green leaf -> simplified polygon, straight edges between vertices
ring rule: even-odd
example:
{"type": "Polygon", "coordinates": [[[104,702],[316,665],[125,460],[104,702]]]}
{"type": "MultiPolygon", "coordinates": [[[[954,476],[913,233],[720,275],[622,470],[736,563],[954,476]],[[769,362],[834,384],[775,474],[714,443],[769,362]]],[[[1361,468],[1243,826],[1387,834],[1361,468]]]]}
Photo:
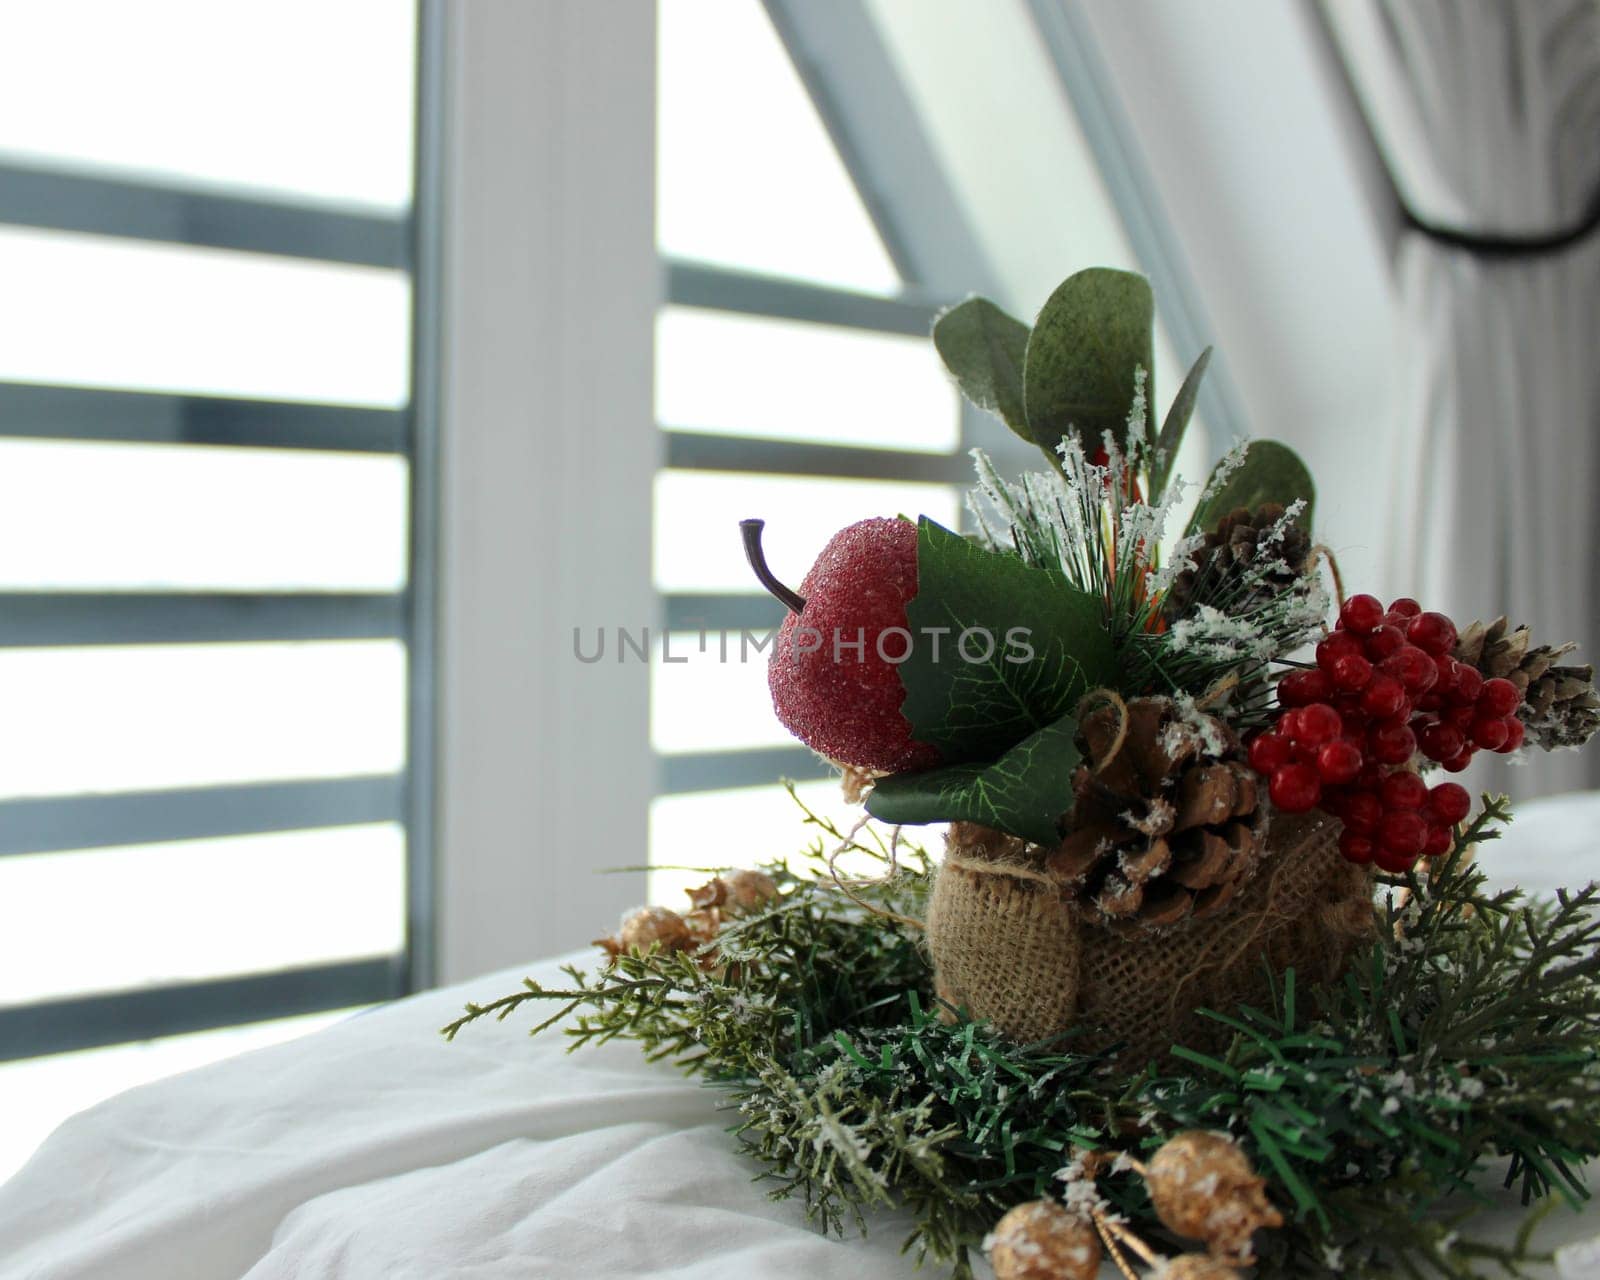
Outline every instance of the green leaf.
{"type": "Polygon", "coordinates": [[[1226,514],[1239,508],[1254,510],[1266,503],[1277,503],[1286,507],[1297,500],[1304,499],[1306,506],[1300,517],[1302,527],[1310,531],[1316,491],[1309,470],[1293,450],[1277,441],[1259,440],[1249,443],[1242,463],[1213,494],[1203,499],[1191,518],[1188,528],[1190,534],[1210,529],[1226,514]]]}
{"type": "Polygon", "coordinates": [[[865,801],[868,812],[882,821],[898,824],[915,824],[959,820],[978,822],[1041,844],[1053,844],[1061,838],[1057,822],[1072,800],[1071,775],[1081,756],[1075,742],[1077,721],[1069,715],[1025,739],[992,764],[961,764],[880,779],[865,801]]]}
{"type": "Polygon", "coordinates": [[[1072,587],[1060,573],[1030,566],[1014,555],[987,550],[925,518],[919,521],[917,594],[907,605],[907,624],[914,636],[908,657],[897,668],[906,693],[901,709],[912,725],[914,738],[938,746],[946,763],[990,762],[1037,731],[1067,716],[1087,690],[1110,682],[1116,675],[1115,655],[1099,598],[1072,587]]]}
{"type": "Polygon", "coordinates": [[[1145,438],[1155,441],[1153,370],[1153,298],[1148,282],[1138,274],[1097,268],[1071,275],[1047,300],[1028,339],[1023,372],[1025,410],[1031,439],[1055,462],[1057,445],[1071,431],[1082,436],[1091,455],[1107,430],[1119,444],[1125,443],[1137,368],[1146,370],[1145,438]]]}
{"type": "Polygon", "coordinates": [[[933,326],[933,344],[965,396],[976,406],[998,415],[1015,434],[1032,444],[1024,408],[1023,367],[1029,332],[1028,327],[985,299],[973,297],[943,313],[933,326]]]}
{"type": "Polygon", "coordinates": [[[1211,359],[1213,348],[1207,347],[1191,367],[1165,417],[1158,440],[1156,457],[1151,460],[1153,500],[1158,500],[1164,492],[1175,460],[1197,403],[1200,386],[1211,359]]]}

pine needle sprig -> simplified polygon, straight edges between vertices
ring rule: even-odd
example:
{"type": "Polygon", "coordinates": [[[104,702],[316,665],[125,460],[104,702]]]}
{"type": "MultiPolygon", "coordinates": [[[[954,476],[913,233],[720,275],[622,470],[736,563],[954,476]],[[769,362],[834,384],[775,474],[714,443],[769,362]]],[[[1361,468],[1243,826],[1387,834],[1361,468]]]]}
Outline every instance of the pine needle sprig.
{"type": "Polygon", "coordinates": [[[1201,696],[1227,686],[1240,690],[1230,701],[1231,718],[1244,725],[1265,718],[1268,664],[1288,656],[1321,634],[1330,602],[1315,572],[1295,576],[1276,550],[1304,510],[1298,501],[1261,532],[1261,554],[1254,562],[1225,573],[1217,557],[1198,570],[1193,607],[1177,620],[1164,617],[1164,598],[1181,572],[1197,569],[1195,555],[1205,542],[1203,534],[1179,538],[1167,549],[1167,526],[1187,486],[1175,477],[1158,503],[1145,502],[1140,482],[1147,468],[1147,450],[1133,436],[1125,454],[1108,435],[1103,447],[1104,463],[1091,462],[1077,436],[1062,442],[1058,468],[1048,473],[1026,473],[1016,483],[1002,478],[982,450],[972,450],[977,486],[966,495],[980,541],[990,549],[1015,554],[1027,564],[1060,573],[1070,585],[1104,602],[1106,627],[1120,653],[1120,690],[1201,696]]]}

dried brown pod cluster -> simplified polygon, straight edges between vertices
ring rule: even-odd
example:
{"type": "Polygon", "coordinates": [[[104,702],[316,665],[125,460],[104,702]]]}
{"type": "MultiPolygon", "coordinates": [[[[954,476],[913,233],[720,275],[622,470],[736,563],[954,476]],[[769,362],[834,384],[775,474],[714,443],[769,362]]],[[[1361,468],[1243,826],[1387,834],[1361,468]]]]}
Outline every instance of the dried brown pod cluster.
{"type": "Polygon", "coordinates": [[[1089,1219],[1052,1200],[1042,1199],[1016,1205],[999,1220],[987,1243],[991,1265],[997,1280],[1093,1280],[1100,1268],[1102,1252],[1099,1236],[1089,1219]]]}
{"type": "Polygon", "coordinates": [[[778,896],[778,885],[768,874],[753,870],[729,871],[688,892],[692,909],[684,915],[661,906],[642,907],[625,916],[615,935],[594,940],[612,958],[626,952],[645,954],[654,947],[664,951],[701,951],[701,964],[711,969],[717,962],[714,952],[702,949],[715,942],[725,918],[754,910],[778,896]]]}
{"type": "Polygon", "coordinates": [[[1179,1236],[1203,1242],[1212,1258],[1230,1266],[1246,1266],[1253,1261],[1253,1237],[1257,1230],[1282,1226],[1282,1216],[1266,1198],[1265,1183],[1243,1151],[1225,1135],[1201,1131],[1189,1131],[1175,1136],[1158,1149],[1143,1171],[1153,1206],[1162,1223],[1179,1236]]]}
{"type": "Polygon", "coordinates": [[[1594,685],[1594,668],[1590,665],[1561,665],[1556,661],[1575,649],[1575,644],[1533,646],[1530,630],[1525,626],[1510,628],[1504,616],[1487,623],[1475,622],[1461,633],[1453,656],[1478,668],[1486,678],[1507,678],[1525,697],[1519,713],[1531,744],[1545,750],[1583,746],[1600,728],[1600,698],[1594,685]]]}
{"type": "Polygon", "coordinates": [[[1124,1276],[1135,1277],[1134,1265],[1143,1263],[1146,1280],[1241,1280],[1242,1269],[1254,1264],[1253,1237],[1259,1229],[1282,1226],[1282,1216],[1265,1198],[1265,1184],[1242,1151],[1226,1135],[1190,1130],[1167,1140],[1146,1165],[1127,1153],[1080,1149],[1060,1176],[1070,1183],[1065,1205],[1049,1199],[1018,1204],[1001,1219],[985,1244],[998,1280],[1087,1280],[1098,1275],[1103,1250],[1124,1276]],[[1129,1168],[1142,1176],[1159,1220],[1176,1235],[1203,1244],[1205,1251],[1165,1257],[1108,1207],[1094,1184],[1102,1174],[1129,1168]]]}
{"type": "Polygon", "coordinates": [[[638,909],[623,919],[615,937],[596,941],[613,955],[623,952],[646,952],[655,946],[664,951],[684,950],[693,945],[693,936],[684,918],[676,912],[664,907],[652,906],[638,909]]]}
{"type": "Polygon", "coordinates": [[[1255,872],[1266,852],[1266,812],[1238,737],[1223,721],[1160,696],[1097,704],[1079,720],[1084,759],[1073,778],[1074,801],[1067,836],[1046,861],[1046,870],[1077,900],[1108,923],[1154,929],[1209,915],[1223,908],[1255,872]]]}
{"type": "Polygon", "coordinates": [[[752,870],[733,870],[714,878],[701,887],[687,891],[694,910],[716,908],[731,913],[746,911],[756,908],[776,897],[778,893],[776,882],[764,873],[752,870]]]}

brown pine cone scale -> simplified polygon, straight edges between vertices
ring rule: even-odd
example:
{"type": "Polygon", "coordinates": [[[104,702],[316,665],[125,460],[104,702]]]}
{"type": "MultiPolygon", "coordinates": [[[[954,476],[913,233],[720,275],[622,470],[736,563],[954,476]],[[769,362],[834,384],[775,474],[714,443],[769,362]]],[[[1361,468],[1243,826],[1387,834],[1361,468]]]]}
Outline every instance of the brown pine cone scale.
{"type": "Polygon", "coordinates": [[[1529,743],[1545,750],[1580,747],[1600,729],[1600,699],[1594,684],[1594,668],[1589,665],[1558,665],[1556,661],[1577,647],[1571,643],[1555,646],[1532,646],[1530,629],[1525,626],[1510,628],[1504,616],[1487,623],[1475,622],[1460,634],[1454,657],[1478,668],[1486,678],[1507,678],[1525,697],[1518,714],[1525,727],[1529,743]]]}
{"type": "Polygon", "coordinates": [[[1311,541],[1299,520],[1285,526],[1278,537],[1269,539],[1268,534],[1285,515],[1284,506],[1266,502],[1253,510],[1241,507],[1223,516],[1214,529],[1205,532],[1203,545],[1193,554],[1193,565],[1175,577],[1163,606],[1169,620],[1181,617],[1200,604],[1225,601],[1233,609],[1247,607],[1251,600],[1274,596],[1289,588],[1304,574],[1311,553],[1311,541]]]}
{"type": "Polygon", "coordinates": [[[1119,928],[1160,928],[1219,912],[1253,874],[1265,852],[1265,816],[1255,780],[1237,736],[1221,721],[1194,710],[1185,713],[1170,699],[1153,697],[1095,707],[1079,723],[1084,760],[1073,776],[1074,801],[1066,837],[1045,859],[1045,869],[1092,917],[1119,928]]]}

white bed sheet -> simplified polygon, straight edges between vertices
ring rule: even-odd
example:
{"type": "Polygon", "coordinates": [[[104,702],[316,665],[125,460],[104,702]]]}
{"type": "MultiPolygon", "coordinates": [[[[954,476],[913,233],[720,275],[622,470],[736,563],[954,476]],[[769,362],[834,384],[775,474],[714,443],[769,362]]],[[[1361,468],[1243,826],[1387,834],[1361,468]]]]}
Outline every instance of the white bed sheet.
{"type": "MultiPolygon", "coordinates": [[[[825,1239],[805,1224],[798,1205],[767,1202],[750,1163],[733,1154],[716,1094],[662,1066],[645,1065],[632,1045],[613,1045],[568,1056],[558,1035],[527,1039],[528,1016],[478,1025],[447,1045],[434,1033],[469,998],[488,999],[514,989],[523,971],[511,971],[386,1006],[307,1037],[129,1091],[67,1121],[0,1191],[0,1280],[524,1280],[643,1277],[671,1280],[896,1280],[916,1273],[898,1250],[906,1221],[879,1218],[869,1239],[825,1239]]],[[[1587,834],[1600,830],[1600,795],[1531,805],[1505,842],[1487,855],[1498,871],[1536,886],[1588,879],[1600,865],[1587,834]]],[[[1557,1210],[1541,1236],[1550,1245],[1600,1233],[1598,1216],[1557,1210]]],[[[534,977],[554,981],[558,961],[529,966],[534,977]]],[[[1519,1216],[1509,1209],[1493,1225],[1509,1236],[1519,1216]]]]}
{"type": "Polygon", "coordinates": [[[912,1267],[896,1254],[905,1223],[887,1224],[867,1242],[826,1240],[807,1227],[797,1207],[769,1203],[751,1179],[757,1167],[732,1155],[717,1094],[665,1067],[644,1064],[635,1046],[615,1044],[569,1056],[558,1034],[528,1039],[529,1016],[479,1024],[448,1045],[435,1032],[471,997],[487,999],[514,989],[524,972],[554,983],[559,962],[551,961],[385,1006],[304,1038],[132,1090],[68,1120],[0,1191],[0,1277],[13,1280],[392,1280],[662,1277],[668,1280],[815,1280],[820,1276],[909,1276],[912,1267]]]}

